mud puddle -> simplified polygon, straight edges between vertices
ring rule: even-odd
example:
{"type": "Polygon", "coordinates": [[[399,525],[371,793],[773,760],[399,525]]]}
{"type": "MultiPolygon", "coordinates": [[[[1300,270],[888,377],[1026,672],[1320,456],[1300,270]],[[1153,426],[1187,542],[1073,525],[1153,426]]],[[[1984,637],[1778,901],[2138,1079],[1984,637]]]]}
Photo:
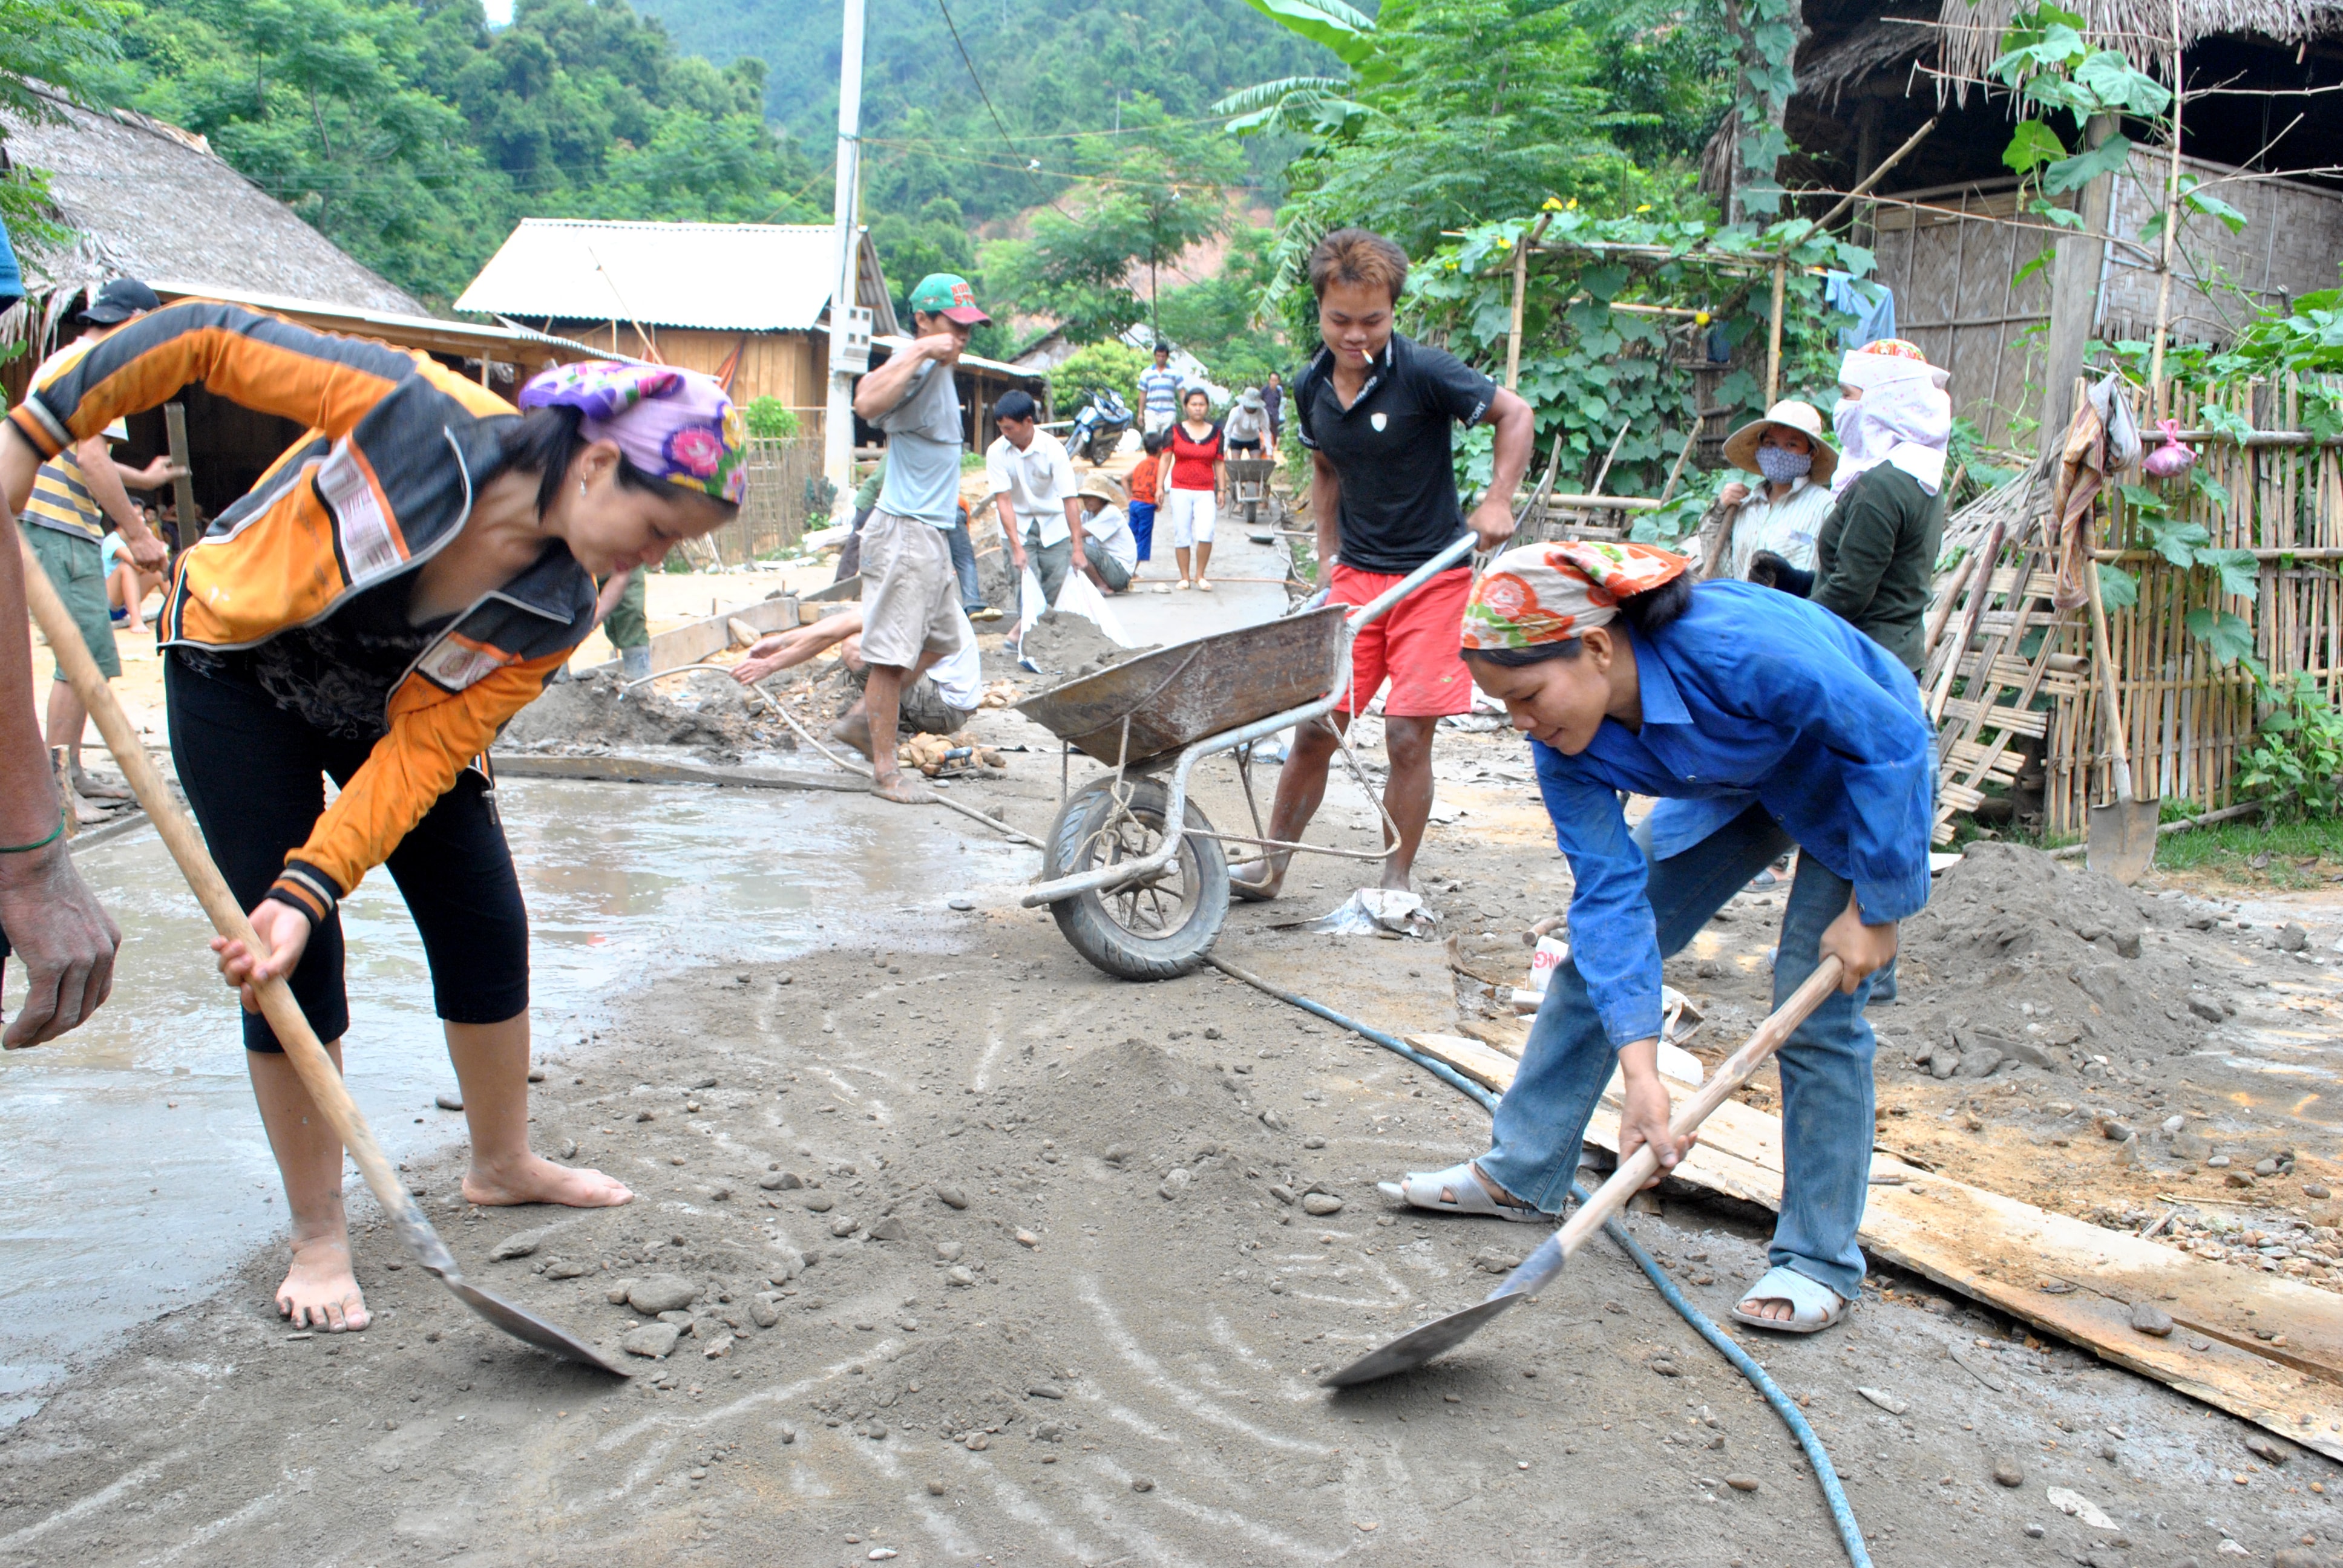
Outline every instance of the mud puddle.
{"type": "MultiPolygon", "coordinates": [[[[135,1326],[195,1299],[258,1246],[275,1255],[284,1221],[282,1193],[246,1078],[237,1018],[210,964],[207,926],[157,838],[146,830],[81,856],[80,869],[126,935],[112,999],[91,1023],[60,1042],[0,1062],[0,1428],[23,1421],[62,1374],[135,1326]]],[[[878,817],[856,799],[513,780],[500,787],[504,818],[532,917],[533,1010],[539,1061],[574,1050],[632,987],[684,965],[783,958],[819,940],[843,904],[937,909],[959,886],[935,875],[943,865],[973,887],[1030,876],[1030,851],[933,823],[878,817]]],[[[352,1014],[348,1065],[354,1092],[393,1160],[422,1159],[464,1136],[462,1116],[436,1108],[435,1095],[455,1089],[419,942],[388,874],[377,871],[346,904],[352,1014]]],[[[12,1014],[23,993],[22,966],[10,965],[6,1007],[12,1014]]]]}

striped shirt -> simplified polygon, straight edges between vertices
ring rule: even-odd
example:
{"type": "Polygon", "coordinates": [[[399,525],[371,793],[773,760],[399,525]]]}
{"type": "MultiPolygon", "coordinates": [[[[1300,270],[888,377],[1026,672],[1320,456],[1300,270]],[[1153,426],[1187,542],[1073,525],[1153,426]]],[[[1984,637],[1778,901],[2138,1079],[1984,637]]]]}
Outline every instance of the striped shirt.
{"type": "Polygon", "coordinates": [[[21,516],[21,521],[96,542],[106,533],[103,511],[90,491],[75,447],[68,445],[39,468],[29,500],[21,516]]]}

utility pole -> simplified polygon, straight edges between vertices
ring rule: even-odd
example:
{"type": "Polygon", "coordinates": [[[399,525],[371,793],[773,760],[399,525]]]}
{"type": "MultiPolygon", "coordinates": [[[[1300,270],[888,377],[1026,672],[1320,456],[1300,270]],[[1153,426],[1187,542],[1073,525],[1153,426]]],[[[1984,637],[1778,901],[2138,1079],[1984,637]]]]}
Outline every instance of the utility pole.
{"type": "Polygon", "coordinates": [[[853,342],[859,295],[859,236],[856,210],[859,184],[859,116],[863,62],[864,0],[844,0],[834,203],[837,251],[831,308],[824,442],[824,473],[842,494],[852,488],[854,437],[852,403],[855,377],[869,365],[869,327],[866,320],[859,346],[853,342]]]}

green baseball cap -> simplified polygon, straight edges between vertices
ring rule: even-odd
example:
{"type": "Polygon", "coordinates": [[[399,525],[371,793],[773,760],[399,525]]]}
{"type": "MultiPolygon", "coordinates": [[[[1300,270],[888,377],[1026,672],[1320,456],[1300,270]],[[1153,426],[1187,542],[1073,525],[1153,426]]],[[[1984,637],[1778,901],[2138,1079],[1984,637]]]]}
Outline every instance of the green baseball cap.
{"type": "Polygon", "coordinates": [[[916,313],[940,315],[956,323],[973,326],[991,320],[976,304],[971,286],[961,276],[947,273],[936,273],[926,276],[910,293],[910,304],[916,313]]]}

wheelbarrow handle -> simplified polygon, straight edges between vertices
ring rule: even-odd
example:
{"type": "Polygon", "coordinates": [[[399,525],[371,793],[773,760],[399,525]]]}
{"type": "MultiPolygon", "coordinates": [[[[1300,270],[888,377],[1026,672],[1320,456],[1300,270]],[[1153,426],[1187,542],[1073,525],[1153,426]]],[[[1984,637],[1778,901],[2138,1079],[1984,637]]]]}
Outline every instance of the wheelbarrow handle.
{"type": "Polygon", "coordinates": [[[1353,631],[1378,618],[1433,577],[1444,572],[1468,558],[1478,544],[1478,536],[1469,532],[1373,599],[1353,610],[1345,622],[1353,631]]]}

